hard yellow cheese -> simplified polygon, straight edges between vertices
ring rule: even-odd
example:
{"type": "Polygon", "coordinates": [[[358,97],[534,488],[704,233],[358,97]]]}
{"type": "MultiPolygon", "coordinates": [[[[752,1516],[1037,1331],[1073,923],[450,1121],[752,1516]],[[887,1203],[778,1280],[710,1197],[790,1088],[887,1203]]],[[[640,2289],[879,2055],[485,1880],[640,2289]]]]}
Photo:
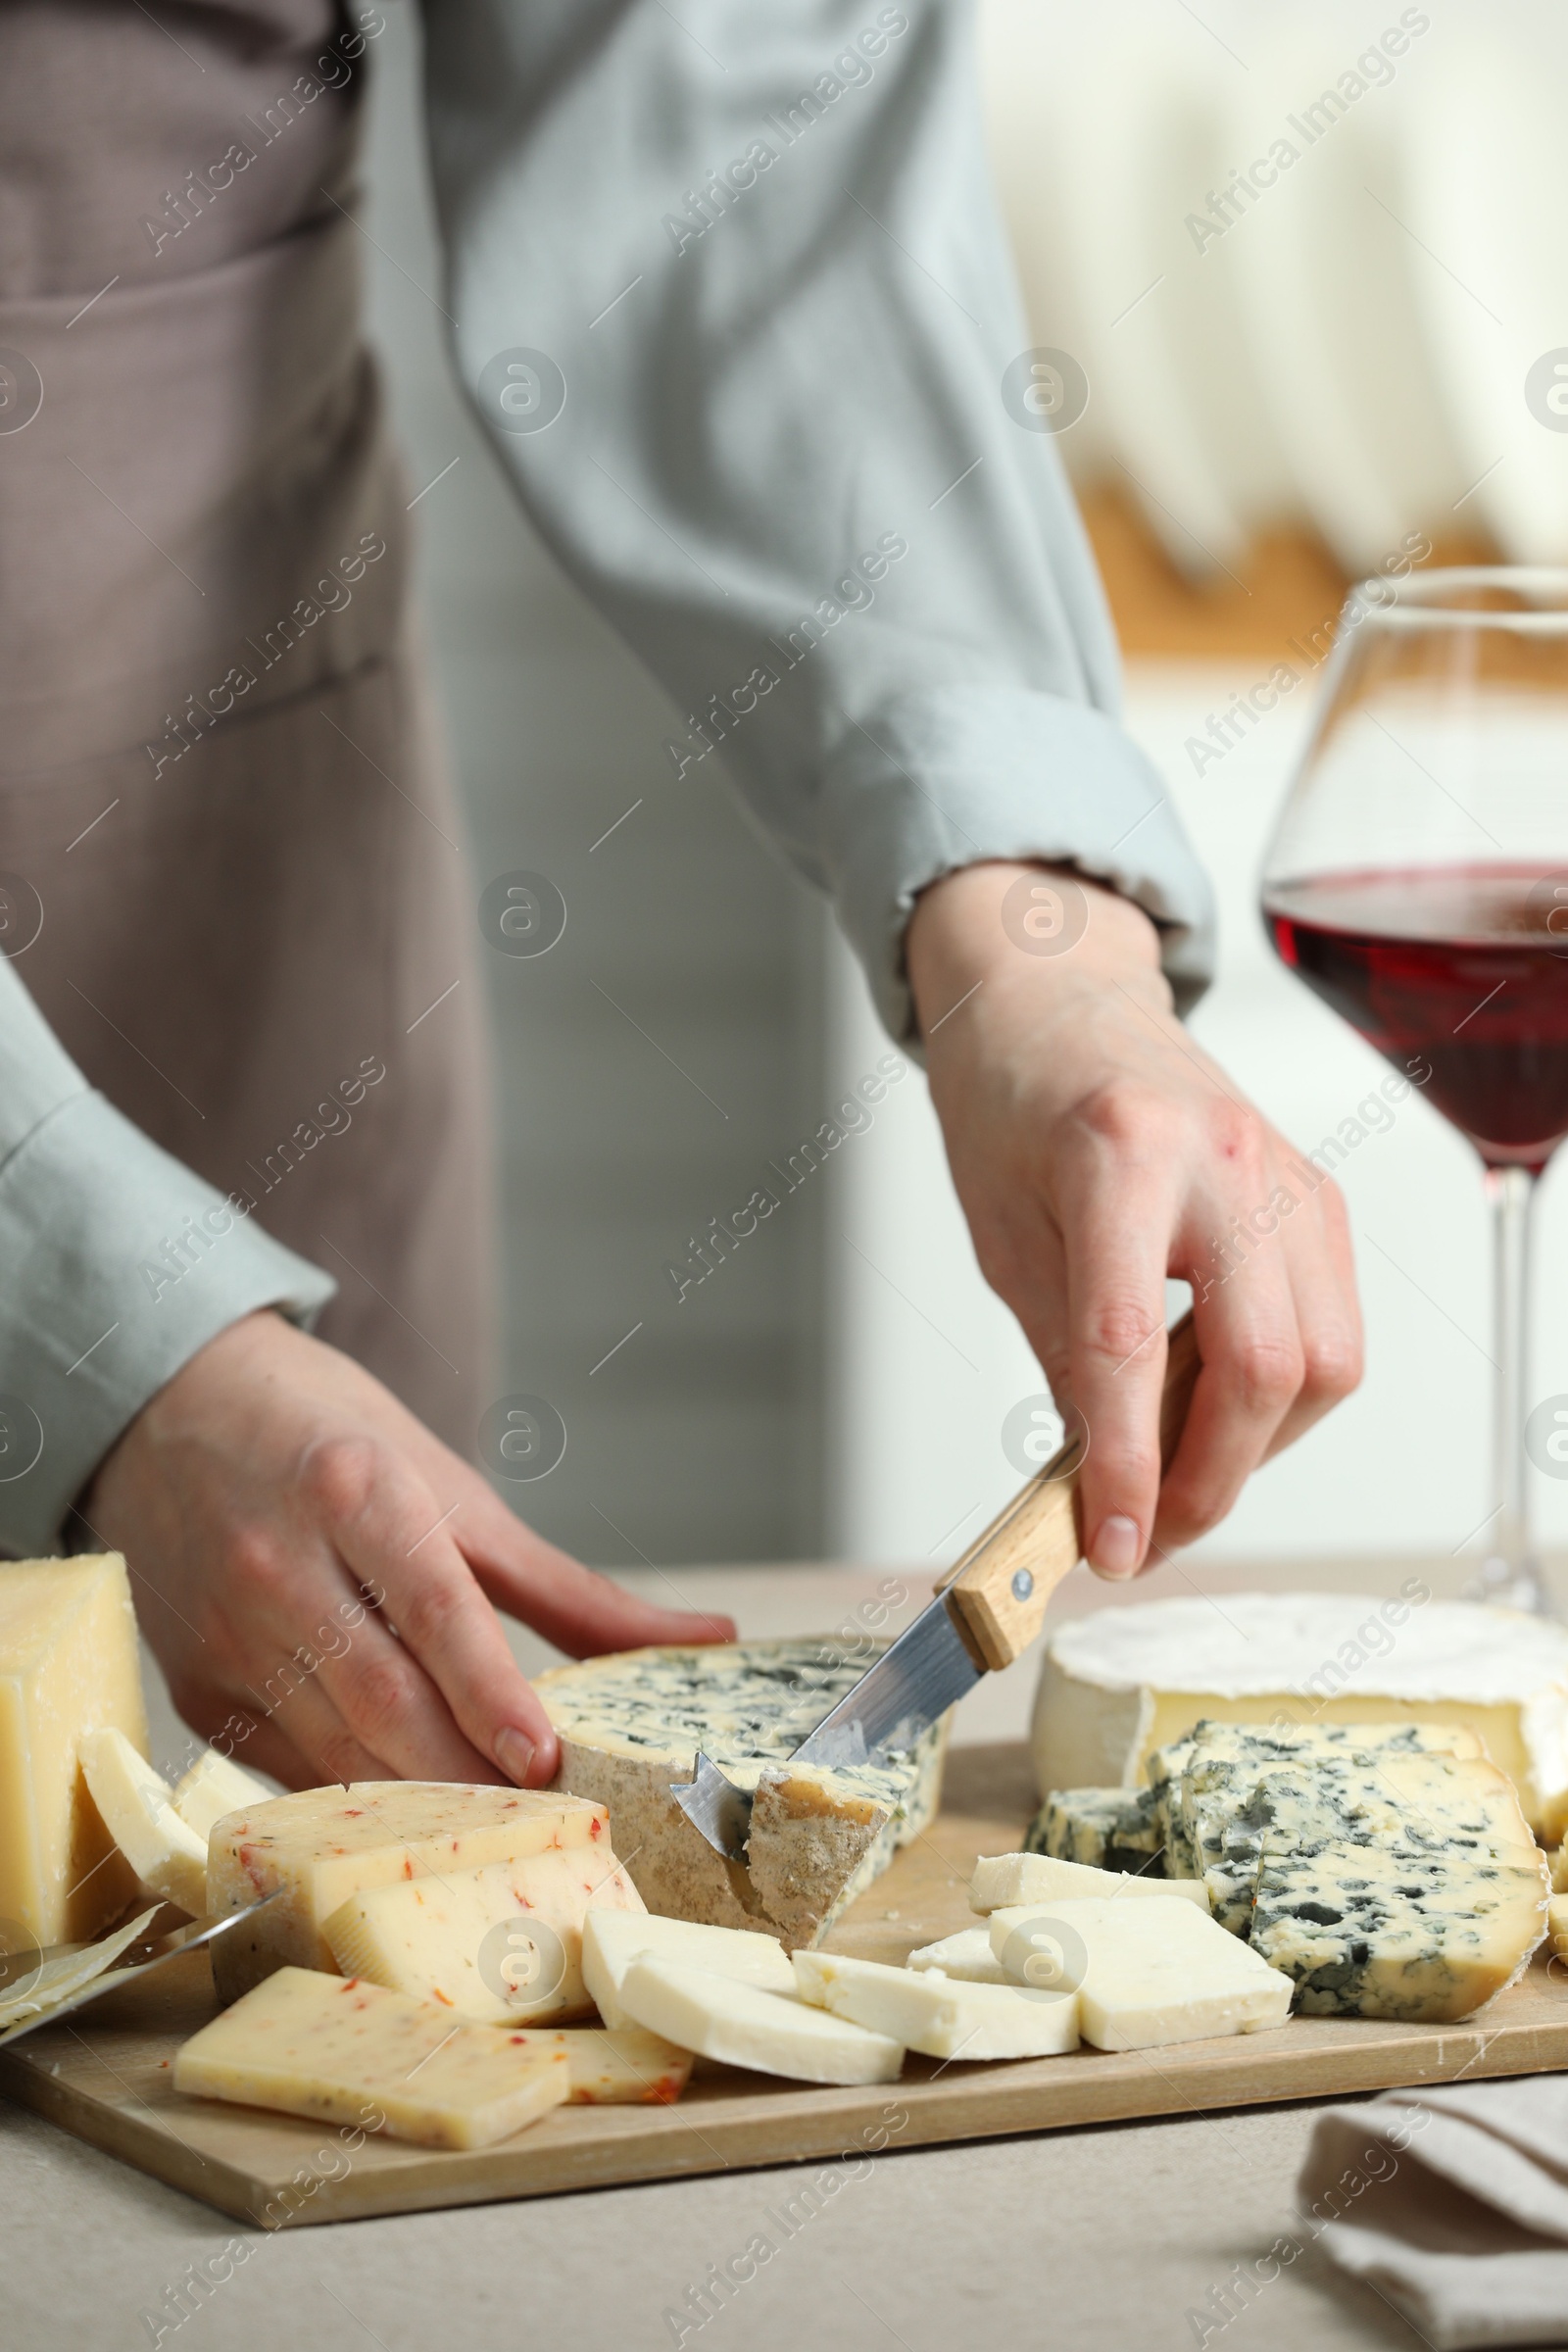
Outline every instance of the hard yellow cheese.
{"type": "Polygon", "coordinates": [[[583,1984],[582,1928],[590,1906],[645,1916],[641,1898],[605,1841],[462,1871],[447,1871],[356,1893],[325,1920],[323,1932],[340,1970],[441,2004],[475,2022],[545,2022],[590,2014],[594,2005],[583,1984]]]}
{"type": "Polygon", "coordinates": [[[191,1830],[174,1810],[174,1792],[119,1730],[93,1732],[81,1743],[81,1764],[93,1802],[114,1842],[144,1889],[197,1917],[206,1910],[207,1838],[191,1830]]]}
{"type": "Polygon", "coordinates": [[[478,2149],[508,2137],[567,2100],[571,2087],[566,2052],[537,2047],[538,2037],[510,2036],[487,2027],[455,2026],[443,2009],[363,1982],[284,1966],[183,2044],[174,2061],[173,2085],[180,2092],[365,2127],[430,2146],[478,2149]]]}
{"type": "Polygon", "coordinates": [[[231,1999],[282,1964],[337,1973],[323,1924],[349,1898],[383,1886],[550,1852],[609,1852],[607,1808],[564,1793],[445,1783],[385,1782],[323,1788],[273,1798],[217,1822],[208,1848],[208,1903],[214,1914],[236,1910],[278,1888],[283,1891],[254,1919],[222,1935],[214,1945],[214,1974],[220,1999],[231,1999]]]}
{"type": "Polygon", "coordinates": [[[588,2028],[559,2030],[527,2028],[510,2034],[510,2041],[545,2054],[564,2051],[571,2084],[567,2104],[671,2104],[679,2097],[690,2076],[693,2054],[655,2034],[637,2028],[610,2031],[588,2028]]]}
{"type": "Polygon", "coordinates": [[[143,1752],[147,1742],[134,1620],[124,1563],[118,1553],[0,1565],[0,1918],[24,1929],[43,1945],[86,1939],[122,1914],[135,1892],[135,1878],[115,1847],[87,1792],[80,1767],[81,1743],[88,1733],[114,1727],[143,1752]]]}
{"type": "Polygon", "coordinates": [[[173,1806],[180,1819],[206,1842],[217,1822],[229,1813],[270,1800],[271,1792],[265,1785],[214,1748],[209,1748],[174,1786],[173,1806]]]}

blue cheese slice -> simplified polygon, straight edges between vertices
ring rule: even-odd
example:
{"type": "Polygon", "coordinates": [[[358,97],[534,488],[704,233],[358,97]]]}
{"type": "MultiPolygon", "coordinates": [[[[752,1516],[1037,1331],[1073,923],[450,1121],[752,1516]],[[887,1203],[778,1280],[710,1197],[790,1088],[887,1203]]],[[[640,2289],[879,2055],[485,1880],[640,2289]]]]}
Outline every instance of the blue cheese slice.
{"type": "Polygon", "coordinates": [[[707,1647],[650,1648],[597,1658],[548,1671],[535,1684],[561,1740],[560,1788],[608,1805],[615,1849],[651,1912],[730,1928],[762,1930],[791,1949],[813,1943],[846,1906],[886,1868],[898,1847],[922,1832],[938,1808],[948,1718],[887,1759],[848,1763],[831,1771],[788,1764],[792,1752],[887,1645],[833,1639],[769,1641],[707,1647]],[[716,1855],[671,1797],[671,1786],[691,1780],[699,1750],[755,1798],[745,1865],[716,1855]]]}
{"type": "Polygon", "coordinates": [[[1445,2023],[1466,2018],[1521,1975],[1546,1929],[1548,1886],[1544,1858],[1493,1859],[1417,1850],[1397,1843],[1345,1842],[1313,1849],[1297,1844],[1292,1824],[1282,1824],[1262,1834],[1250,1948],[1297,1984],[1296,2008],[1308,2015],[1350,2015],[1414,2023],[1445,2023]]]}
{"type": "Polygon", "coordinates": [[[1023,1850],[1109,1872],[1137,1873],[1146,1877],[1164,1876],[1163,1838],[1156,1816],[1156,1791],[1152,1788],[1087,1788],[1051,1791],[1026,1834],[1023,1850]]]}

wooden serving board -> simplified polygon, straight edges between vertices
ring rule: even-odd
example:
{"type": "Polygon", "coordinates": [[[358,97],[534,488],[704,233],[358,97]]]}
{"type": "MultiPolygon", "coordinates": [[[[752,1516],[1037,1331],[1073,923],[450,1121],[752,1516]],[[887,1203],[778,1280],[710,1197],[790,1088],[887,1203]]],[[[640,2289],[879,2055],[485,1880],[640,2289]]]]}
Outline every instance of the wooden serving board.
{"type": "MultiPolygon", "coordinates": [[[[910,2054],[900,2082],[866,2089],[808,2088],[726,2068],[700,2071],[676,2106],[561,2109],[509,2143],[476,2152],[432,2151],[377,2136],[349,2151],[332,2127],[175,2095],[170,2074],[176,2046],[215,2012],[206,1953],[199,1953],[0,2053],[0,2091],[95,2145],[238,2218],[274,2229],[806,2161],[861,2160],[863,2153],[1115,2121],[1568,2067],[1568,1988],[1539,1957],[1528,1978],[1469,2023],[1446,2029],[1300,2018],[1273,2033],[1128,2053],[1091,2052],[1012,2064],[942,2064],[910,2054]]],[[[977,1854],[1017,1849],[1034,1799],[1023,1746],[956,1749],[949,1761],[947,1809],[847,1916],[830,1939],[833,1947],[898,1963],[914,1947],[974,1922],[965,1889],[977,1854]]]]}

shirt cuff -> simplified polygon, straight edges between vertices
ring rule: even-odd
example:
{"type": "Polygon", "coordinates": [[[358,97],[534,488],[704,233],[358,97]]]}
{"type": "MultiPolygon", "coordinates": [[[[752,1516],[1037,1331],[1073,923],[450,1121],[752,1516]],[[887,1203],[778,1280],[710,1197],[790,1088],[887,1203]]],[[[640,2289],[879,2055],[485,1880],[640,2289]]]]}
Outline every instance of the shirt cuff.
{"type": "Polygon", "coordinates": [[[59,1544],[63,1521],[101,1460],[144,1403],[213,1337],[250,1312],[271,1306],[308,1325],[336,1290],[331,1278],[275,1242],[216,1190],[157,1147],[100,1095],[74,1094],[36,1126],[0,1170],[0,1261],[7,1269],[7,1300],[0,1326],[0,1546],[19,1556],[44,1554],[59,1544]]]}
{"type": "Polygon", "coordinates": [[[1189,1011],[1213,976],[1214,919],[1211,890],[1152,765],[1112,717],[1091,707],[1028,690],[957,688],[899,699],[843,741],[826,765],[821,788],[822,839],[841,921],[867,973],[877,1006],[895,1041],[918,1043],[905,964],[905,932],[918,892],[946,873],[987,859],[1040,860],[1074,869],[1140,904],[1160,930],[1162,964],[1181,1013],[1189,1011]]]}

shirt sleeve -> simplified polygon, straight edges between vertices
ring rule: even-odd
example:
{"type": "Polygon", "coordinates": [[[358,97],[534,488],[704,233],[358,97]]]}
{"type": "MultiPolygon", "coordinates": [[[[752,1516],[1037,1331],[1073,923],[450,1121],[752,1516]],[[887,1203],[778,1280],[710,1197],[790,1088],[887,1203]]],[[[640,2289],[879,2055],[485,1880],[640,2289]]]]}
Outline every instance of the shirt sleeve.
{"type": "Polygon", "coordinates": [[[0,956],[0,1547],[13,1554],[46,1553],[58,1544],[66,1516],[96,1466],[142,1405],[210,1339],[250,1311],[273,1305],[301,1322],[311,1320],[334,1291],[332,1279],[273,1241],[214,1189],[156,1146],[86,1083],[38,1011],[13,962],[0,956]]]}
{"type": "Polygon", "coordinates": [[[1184,1007],[1204,985],[1212,958],[1210,891],[1154,770],[1118,724],[1115,641],[1049,423],[1067,417],[1071,383],[1037,392],[984,155],[970,11],[962,0],[828,0],[765,9],[738,0],[674,11],[644,0],[426,0],[428,120],[459,368],[530,515],[564,566],[666,688],[679,715],[662,753],[672,773],[722,762],[767,834],[834,901],[894,1036],[910,1033],[902,938],[916,893],[946,871],[991,857],[1065,862],[1136,899],[1160,926],[1166,971],[1184,1007]]]}

